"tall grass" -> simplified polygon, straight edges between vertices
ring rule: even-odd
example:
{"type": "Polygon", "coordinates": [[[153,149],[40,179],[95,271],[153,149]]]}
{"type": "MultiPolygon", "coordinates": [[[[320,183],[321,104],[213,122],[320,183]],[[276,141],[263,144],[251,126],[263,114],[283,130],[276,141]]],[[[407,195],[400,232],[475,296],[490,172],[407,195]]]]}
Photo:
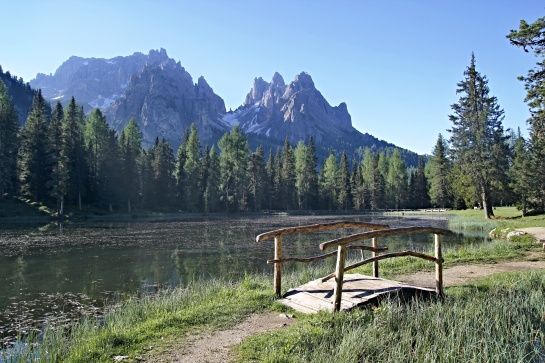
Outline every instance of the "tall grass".
{"type": "Polygon", "coordinates": [[[545,360],[545,294],[545,272],[524,272],[486,279],[470,286],[448,289],[445,301],[415,301],[404,305],[392,300],[375,309],[357,310],[349,313],[329,314],[324,313],[300,317],[301,322],[296,326],[246,340],[238,350],[239,362],[443,362],[482,362],[515,361],[541,362],[545,360]]]}
{"type": "Polygon", "coordinates": [[[150,345],[160,342],[162,338],[180,336],[197,329],[211,328],[215,329],[233,325],[252,313],[259,312],[272,305],[275,299],[269,277],[261,276],[251,276],[237,282],[215,280],[194,284],[185,288],[178,288],[165,291],[156,296],[139,300],[133,299],[111,307],[104,315],[103,321],[92,319],[85,319],[75,324],[67,335],[59,329],[47,328],[43,336],[41,345],[31,337],[26,340],[26,349],[20,349],[4,352],[5,356],[0,352],[0,361],[10,362],[26,362],[38,359],[42,362],[111,362],[114,355],[127,355],[134,359],[139,355],[144,354],[150,345]]]}

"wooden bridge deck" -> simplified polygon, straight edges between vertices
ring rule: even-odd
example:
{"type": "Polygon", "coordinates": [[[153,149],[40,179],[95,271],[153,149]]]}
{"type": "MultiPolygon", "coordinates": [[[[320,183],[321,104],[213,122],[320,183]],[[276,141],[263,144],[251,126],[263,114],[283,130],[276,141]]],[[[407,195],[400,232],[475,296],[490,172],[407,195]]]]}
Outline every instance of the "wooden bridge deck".
{"type": "MultiPolygon", "coordinates": [[[[363,305],[372,304],[377,304],[379,300],[387,297],[392,294],[399,295],[406,298],[416,295],[416,294],[423,295],[435,294],[435,290],[403,284],[399,282],[358,274],[344,274],[341,305],[340,310],[349,310],[363,305]]],[[[333,278],[323,283],[321,279],[315,280],[295,288],[288,290],[280,302],[300,312],[307,313],[315,313],[320,310],[333,311],[334,307],[333,299],[335,283],[335,279],[333,278]]]]}

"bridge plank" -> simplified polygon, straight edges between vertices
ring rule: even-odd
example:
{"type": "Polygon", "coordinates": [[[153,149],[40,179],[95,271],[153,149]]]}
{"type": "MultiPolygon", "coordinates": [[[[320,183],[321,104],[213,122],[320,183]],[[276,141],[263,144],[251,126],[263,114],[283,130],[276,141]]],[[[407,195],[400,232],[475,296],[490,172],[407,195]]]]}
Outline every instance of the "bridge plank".
{"type": "MultiPolygon", "coordinates": [[[[406,293],[410,294],[419,292],[427,294],[434,294],[435,290],[407,285],[399,282],[358,274],[345,274],[344,279],[341,304],[340,310],[349,310],[363,305],[376,303],[378,299],[393,293],[406,293]]],[[[279,302],[292,308],[297,311],[304,313],[315,313],[321,310],[333,311],[334,303],[334,290],[335,282],[333,279],[322,283],[321,279],[317,279],[295,288],[288,290],[279,302]]]]}

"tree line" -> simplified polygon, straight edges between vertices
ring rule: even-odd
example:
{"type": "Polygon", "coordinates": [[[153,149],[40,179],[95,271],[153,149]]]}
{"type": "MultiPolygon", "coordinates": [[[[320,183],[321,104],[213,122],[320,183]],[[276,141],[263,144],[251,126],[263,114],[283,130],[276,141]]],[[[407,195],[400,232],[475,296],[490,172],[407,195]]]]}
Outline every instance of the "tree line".
{"type": "MultiPolygon", "coordinates": [[[[250,151],[247,138],[237,126],[223,135],[217,145],[202,147],[196,127],[187,129],[176,153],[167,141],[158,139],[147,149],[142,148],[142,135],[133,117],[119,135],[113,131],[98,108],[86,116],[73,97],[65,109],[59,102],[52,111],[39,90],[36,94],[25,124],[22,129],[4,83],[0,81],[0,199],[6,192],[55,206],[59,215],[63,215],[67,206],[81,208],[86,205],[108,210],[182,211],[196,213],[277,210],[371,210],[439,207],[444,208],[483,208],[486,218],[493,218],[495,205],[517,205],[524,214],[545,211],[545,62],[541,61],[521,79],[525,84],[530,112],[528,140],[519,132],[503,129],[504,112],[490,92],[487,78],[477,71],[473,54],[462,80],[457,84],[458,102],[452,105],[450,138],[440,135],[428,161],[420,156],[417,168],[407,168],[399,151],[374,153],[366,148],[362,158],[350,164],[345,151],[339,159],[332,149],[322,165],[318,165],[313,138],[293,146],[286,140],[282,148],[268,151],[268,158],[262,146],[250,151]]],[[[520,30],[514,30],[507,36],[511,43],[542,58],[545,53],[545,17],[531,24],[521,21],[520,30]]]]}
{"type": "Polygon", "coordinates": [[[355,162],[350,166],[345,152],[339,160],[332,150],[322,166],[318,167],[314,142],[311,137],[306,143],[301,141],[294,147],[286,140],[283,147],[276,150],[269,150],[267,159],[262,146],[250,152],[247,136],[236,126],[221,138],[216,146],[202,148],[196,127],[192,125],[186,132],[176,153],[168,142],[157,138],[154,144],[145,150],[142,146],[142,135],[136,121],[133,117],[119,135],[114,132],[99,109],[94,109],[87,117],[73,97],[65,109],[59,101],[49,115],[43,95],[38,90],[24,127],[18,129],[18,122],[4,85],[0,83],[0,99],[2,107],[2,167],[1,192],[18,194],[29,199],[55,206],[60,216],[66,212],[66,205],[82,209],[86,204],[107,210],[185,211],[197,213],[275,210],[354,210],[393,208],[418,208],[426,206],[428,202],[423,157],[417,170],[408,170],[399,152],[373,154],[367,149],[361,162],[355,162]]]}

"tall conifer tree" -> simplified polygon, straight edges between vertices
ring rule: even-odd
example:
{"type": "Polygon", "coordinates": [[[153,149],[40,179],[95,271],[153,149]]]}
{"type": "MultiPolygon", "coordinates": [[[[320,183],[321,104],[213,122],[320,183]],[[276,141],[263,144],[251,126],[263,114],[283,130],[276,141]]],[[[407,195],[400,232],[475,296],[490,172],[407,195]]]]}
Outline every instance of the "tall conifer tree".
{"type": "Polygon", "coordinates": [[[9,97],[6,85],[0,79],[0,199],[4,199],[4,193],[13,187],[16,177],[16,166],[18,142],[17,134],[18,128],[18,117],[14,107],[9,97]]]}
{"type": "Polygon", "coordinates": [[[502,124],[504,111],[498,105],[496,97],[490,96],[487,78],[476,71],[475,58],[472,53],[470,64],[464,73],[465,79],[458,83],[457,93],[461,95],[459,101],[451,106],[454,113],[448,117],[453,125],[450,138],[452,159],[454,163],[458,164],[460,173],[469,179],[474,193],[479,196],[481,205],[487,219],[494,216],[492,198],[495,191],[500,190],[506,181],[507,159],[507,146],[502,124]]]}
{"type": "Polygon", "coordinates": [[[507,37],[513,45],[523,48],[527,53],[530,49],[539,60],[534,69],[529,70],[527,75],[519,78],[519,80],[524,81],[527,92],[525,100],[528,104],[530,111],[531,117],[528,121],[530,128],[530,137],[528,143],[528,149],[530,153],[529,163],[530,167],[529,171],[532,176],[530,180],[531,189],[529,191],[528,202],[534,208],[545,212],[545,59],[545,17],[541,17],[529,25],[525,20],[520,20],[520,25],[518,30],[512,30],[507,37]]]}
{"type": "Polygon", "coordinates": [[[48,118],[45,101],[39,89],[33,100],[32,108],[28,116],[27,121],[21,132],[20,145],[17,162],[19,184],[21,194],[37,201],[43,201],[47,194],[47,190],[46,186],[51,172],[48,156],[47,128],[48,118]]]}

